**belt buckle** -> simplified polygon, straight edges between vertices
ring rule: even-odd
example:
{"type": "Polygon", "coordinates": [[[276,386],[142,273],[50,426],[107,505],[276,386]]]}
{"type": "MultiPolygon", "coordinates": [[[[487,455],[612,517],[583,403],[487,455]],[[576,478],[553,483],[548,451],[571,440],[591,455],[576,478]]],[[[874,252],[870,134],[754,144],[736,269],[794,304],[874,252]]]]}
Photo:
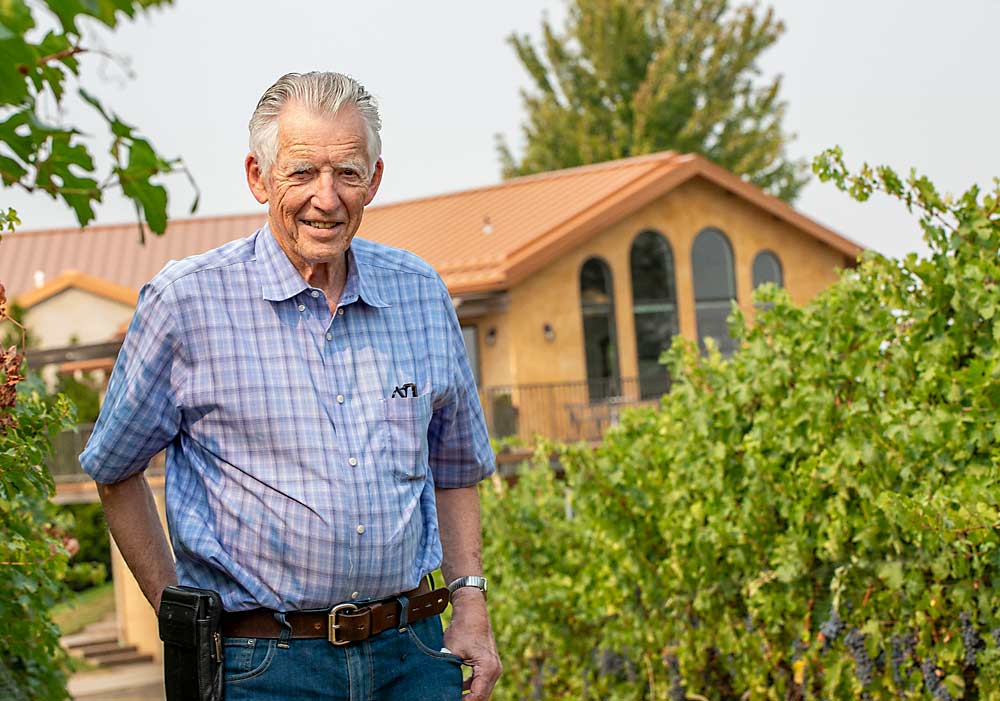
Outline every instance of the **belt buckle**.
{"type": "Polygon", "coordinates": [[[346,645],[352,641],[348,640],[338,640],[336,631],[341,627],[336,622],[336,617],[339,612],[344,610],[349,611],[358,610],[358,605],[351,603],[344,603],[336,606],[331,609],[328,615],[328,641],[332,644],[338,646],[346,645]]]}

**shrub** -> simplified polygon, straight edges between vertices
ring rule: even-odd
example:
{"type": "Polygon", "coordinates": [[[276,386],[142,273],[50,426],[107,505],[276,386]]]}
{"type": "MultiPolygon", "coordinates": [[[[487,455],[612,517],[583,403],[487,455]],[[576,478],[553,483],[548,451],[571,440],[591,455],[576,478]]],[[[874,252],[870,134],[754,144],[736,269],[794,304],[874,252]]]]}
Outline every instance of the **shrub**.
{"type": "Polygon", "coordinates": [[[67,534],[75,538],[78,544],[78,550],[72,557],[64,580],[69,590],[78,591],[108,581],[111,568],[111,554],[109,534],[102,506],[98,503],[65,505],[59,508],[58,513],[67,534]]]}
{"type": "Polygon", "coordinates": [[[491,604],[506,670],[496,698],[683,699],[999,698],[1000,623],[995,585],[1000,573],[1000,365],[997,349],[1000,338],[1000,186],[985,197],[976,187],[955,199],[940,195],[924,177],[901,178],[885,167],[850,176],[835,149],[816,161],[818,173],[860,199],[882,189],[919,214],[931,257],[894,260],[871,253],[805,308],[797,308],[784,291],[769,286],[759,293],[758,321],[750,328],[735,308],[730,323],[741,349],[729,360],[679,339],[668,353],[674,386],[658,408],[629,411],[597,450],[559,447],[566,480],[553,478],[544,452],[514,487],[485,492],[486,561],[496,584],[491,604]]]}
{"type": "MultiPolygon", "coordinates": [[[[72,407],[64,397],[50,404],[39,391],[28,389],[17,391],[21,378],[21,358],[13,347],[0,353],[0,467],[0,572],[0,686],[8,698],[65,699],[65,653],[59,645],[59,629],[50,621],[49,610],[62,594],[61,579],[65,572],[68,557],[49,497],[54,493],[54,484],[44,463],[53,434],[74,424],[72,407]]],[[[0,309],[4,301],[0,285],[0,309]]]]}

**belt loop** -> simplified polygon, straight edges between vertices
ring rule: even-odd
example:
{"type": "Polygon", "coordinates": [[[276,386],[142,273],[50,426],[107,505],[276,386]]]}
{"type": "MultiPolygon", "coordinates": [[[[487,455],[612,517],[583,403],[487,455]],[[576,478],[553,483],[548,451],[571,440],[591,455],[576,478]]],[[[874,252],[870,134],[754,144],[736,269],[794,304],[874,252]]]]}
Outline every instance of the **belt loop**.
{"type": "Polygon", "coordinates": [[[291,637],[292,629],[291,625],[287,620],[285,612],[275,611],[274,616],[275,620],[281,625],[281,630],[277,644],[277,648],[289,649],[288,641],[291,637]]]}
{"type": "Polygon", "coordinates": [[[395,598],[400,607],[399,622],[399,632],[405,632],[408,624],[408,605],[409,601],[407,596],[401,594],[395,598]]]}

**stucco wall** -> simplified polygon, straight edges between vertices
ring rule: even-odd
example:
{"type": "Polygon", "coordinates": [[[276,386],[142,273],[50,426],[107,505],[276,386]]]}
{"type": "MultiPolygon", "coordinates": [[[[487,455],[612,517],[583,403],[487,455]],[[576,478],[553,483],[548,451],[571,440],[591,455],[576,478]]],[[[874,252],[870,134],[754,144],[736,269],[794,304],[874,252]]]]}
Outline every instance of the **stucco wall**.
{"type": "Polygon", "coordinates": [[[26,311],[25,324],[36,340],[39,347],[46,348],[68,346],[74,340],[81,344],[105,342],[112,338],[122,325],[128,322],[133,313],[133,307],[74,288],[69,288],[36,304],[26,311]]]}
{"type": "Polygon", "coordinates": [[[513,364],[513,353],[514,343],[508,322],[509,310],[481,316],[462,322],[477,326],[477,341],[479,356],[482,386],[498,386],[514,384],[516,380],[516,370],[513,364]],[[492,341],[488,340],[491,329],[496,332],[492,341]]]}
{"type": "MultiPolygon", "coordinates": [[[[609,264],[613,277],[620,376],[633,378],[638,373],[635,342],[629,257],[632,240],[647,227],[659,231],[668,239],[674,256],[680,333],[693,340],[696,336],[694,293],[691,269],[691,248],[696,235],[706,227],[717,227],[727,235],[733,248],[738,301],[745,314],[752,318],[752,261],[761,250],[772,250],[781,260],[785,285],[797,303],[804,304],[836,279],[835,269],[847,265],[844,255],[768,213],[706,181],[696,178],[628,217],[510,289],[510,309],[497,320],[498,338],[511,338],[510,366],[515,384],[585,381],[586,375],[578,274],[586,258],[599,255],[609,264]],[[553,341],[546,340],[542,329],[547,322],[552,325],[556,335],[553,341]]],[[[497,384],[484,362],[483,385],[497,384]]]]}

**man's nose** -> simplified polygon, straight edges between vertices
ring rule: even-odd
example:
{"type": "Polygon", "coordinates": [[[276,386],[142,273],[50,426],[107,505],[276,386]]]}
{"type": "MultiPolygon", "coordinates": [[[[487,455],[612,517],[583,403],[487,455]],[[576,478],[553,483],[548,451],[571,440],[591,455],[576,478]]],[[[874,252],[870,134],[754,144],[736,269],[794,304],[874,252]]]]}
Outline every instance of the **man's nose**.
{"type": "Polygon", "coordinates": [[[318,209],[325,211],[333,211],[340,205],[340,199],[337,190],[337,184],[333,174],[326,172],[321,172],[316,182],[316,188],[313,194],[313,205],[318,209]]]}

